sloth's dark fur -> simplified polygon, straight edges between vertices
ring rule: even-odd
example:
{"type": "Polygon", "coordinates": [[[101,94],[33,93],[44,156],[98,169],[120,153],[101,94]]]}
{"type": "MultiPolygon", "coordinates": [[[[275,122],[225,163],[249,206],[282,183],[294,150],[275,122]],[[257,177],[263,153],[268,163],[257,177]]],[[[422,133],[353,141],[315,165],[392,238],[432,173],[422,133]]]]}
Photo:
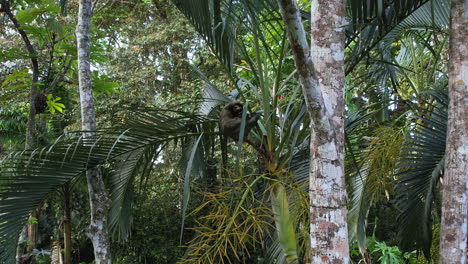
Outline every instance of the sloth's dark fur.
{"type": "MultiPolygon", "coordinates": [[[[238,142],[241,127],[243,107],[242,103],[238,102],[231,102],[225,106],[220,115],[219,123],[220,125],[220,131],[226,136],[238,142]]],[[[244,132],[244,141],[248,138],[249,132],[255,127],[260,116],[256,112],[251,115],[247,115],[245,127],[244,132]]]]}

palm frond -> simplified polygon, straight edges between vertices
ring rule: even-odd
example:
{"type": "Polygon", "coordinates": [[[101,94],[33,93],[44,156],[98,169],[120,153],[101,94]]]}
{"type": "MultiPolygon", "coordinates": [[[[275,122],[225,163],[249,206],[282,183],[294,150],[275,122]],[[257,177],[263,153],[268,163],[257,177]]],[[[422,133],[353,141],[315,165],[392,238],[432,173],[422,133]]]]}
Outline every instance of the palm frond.
{"type": "Polygon", "coordinates": [[[131,180],[136,174],[140,165],[144,162],[152,161],[151,153],[167,141],[194,135],[187,127],[188,122],[205,122],[204,119],[187,113],[161,109],[147,110],[135,112],[124,126],[117,129],[97,131],[96,136],[85,140],[78,134],[73,134],[59,138],[55,143],[44,148],[27,150],[12,154],[0,162],[0,260],[9,263],[13,260],[19,232],[31,210],[37,206],[47,195],[58,187],[72,179],[83,174],[88,168],[106,164],[119,164],[113,174],[113,191],[114,207],[111,211],[111,226],[120,232],[123,238],[128,230],[123,229],[116,217],[125,215],[129,205],[125,198],[131,197],[131,180]]]}
{"type": "Polygon", "coordinates": [[[283,248],[282,247],[277,238],[274,240],[269,242],[267,245],[268,246],[265,253],[265,260],[264,258],[265,263],[280,264],[287,264],[283,248]]]}
{"type": "Polygon", "coordinates": [[[357,64],[379,45],[383,45],[388,48],[393,41],[406,30],[411,29],[431,29],[439,31],[447,29],[448,21],[448,12],[449,8],[448,1],[444,0],[402,0],[387,2],[380,0],[372,0],[368,1],[351,1],[349,6],[352,14],[353,21],[352,26],[348,30],[347,42],[348,46],[352,47],[352,51],[346,63],[346,73],[351,72],[357,64]]]}
{"type": "Polygon", "coordinates": [[[193,0],[173,0],[178,9],[182,11],[188,19],[189,19],[196,29],[213,49],[230,73],[232,71],[233,51],[233,40],[234,29],[232,28],[232,24],[228,23],[225,17],[222,17],[222,8],[221,1],[193,0]]]}
{"type": "Polygon", "coordinates": [[[360,28],[365,27],[368,23],[376,18],[378,19],[380,23],[387,22],[389,25],[393,20],[397,20],[399,18],[408,16],[410,14],[422,4],[423,4],[429,0],[398,0],[390,2],[385,1],[381,0],[371,0],[369,1],[351,1],[349,8],[352,14],[353,22],[355,28],[360,28]],[[395,13],[391,16],[390,12],[395,13]]]}
{"type": "Polygon", "coordinates": [[[442,32],[448,29],[449,25],[449,16],[450,6],[448,1],[444,0],[432,0],[422,5],[411,14],[404,19],[399,23],[390,31],[383,37],[382,42],[384,44],[385,48],[389,50],[392,43],[407,30],[414,29],[420,30],[423,29],[428,29],[433,30],[438,32],[442,32]]]}
{"type": "Polygon", "coordinates": [[[202,171],[200,168],[203,163],[203,156],[200,151],[199,144],[203,136],[203,134],[198,137],[198,139],[190,144],[191,146],[186,153],[188,154],[187,167],[185,168],[184,179],[184,184],[182,204],[182,220],[180,237],[180,241],[182,241],[183,232],[184,230],[184,226],[189,199],[190,189],[190,176],[193,169],[200,174],[202,171]],[[196,155],[198,151],[198,155],[196,155]]]}
{"type": "Polygon", "coordinates": [[[357,169],[352,174],[350,184],[352,197],[350,210],[348,214],[350,235],[351,240],[357,240],[361,253],[365,252],[367,248],[366,244],[367,242],[366,232],[367,224],[367,217],[371,206],[382,200],[390,199],[392,177],[395,172],[398,157],[403,140],[404,130],[397,126],[384,126],[374,129],[372,140],[368,143],[366,148],[359,153],[359,164],[357,169]]]}
{"type": "Polygon", "coordinates": [[[285,258],[288,264],[295,263],[299,263],[298,260],[297,243],[294,225],[292,220],[291,213],[289,209],[289,201],[284,187],[279,183],[275,190],[272,190],[272,205],[273,211],[275,218],[276,229],[279,242],[284,253],[285,258]]]}
{"type": "Polygon", "coordinates": [[[222,91],[207,78],[199,69],[192,65],[192,72],[202,81],[204,86],[201,99],[202,101],[199,108],[198,113],[203,116],[211,116],[215,111],[219,105],[225,104],[231,101],[228,97],[224,95],[222,91]]]}
{"type": "Polygon", "coordinates": [[[362,254],[367,247],[367,237],[366,232],[367,222],[367,218],[371,205],[370,197],[366,195],[366,191],[367,171],[364,170],[361,174],[354,176],[350,184],[352,189],[351,196],[351,207],[348,213],[348,220],[350,243],[356,241],[362,254]]]}
{"type": "Polygon", "coordinates": [[[151,144],[130,152],[126,154],[115,158],[111,165],[112,169],[110,179],[111,198],[112,202],[109,214],[109,229],[114,239],[121,242],[126,241],[131,233],[131,229],[133,222],[133,218],[131,214],[131,209],[135,192],[134,191],[134,180],[139,174],[142,178],[148,176],[159,153],[158,149],[162,148],[160,144],[151,144]]]}
{"type": "Polygon", "coordinates": [[[211,0],[173,0],[175,4],[184,15],[189,19],[200,34],[206,41],[220,61],[224,64],[229,73],[234,74],[233,69],[234,53],[249,64],[252,72],[257,80],[263,79],[262,66],[265,60],[270,60],[274,69],[277,65],[277,61],[280,54],[271,47],[268,43],[282,43],[282,34],[281,18],[276,1],[272,0],[210,1],[211,0]],[[256,49],[257,55],[263,53],[261,57],[251,58],[248,51],[253,48],[256,49]],[[246,39],[245,32],[248,32],[249,39],[246,39]],[[255,43],[252,48],[252,35],[255,43]]]}
{"type": "Polygon", "coordinates": [[[401,247],[405,250],[422,249],[426,257],[430,259],[430,251],[432,239],[432,219],[431,214],[434,201],[437,191],[437,184],[443,173],[447,120],[447,92],[440,89],[432,92],[434,95],[434,108],[424,116],[418,117],[415,121],[415,126],[413,130],[409,132],[399,162],[399,173],[395,175],[397,178],[395,192],[395,203],[400,212],[398,220],[398,234],[401,247]]]}

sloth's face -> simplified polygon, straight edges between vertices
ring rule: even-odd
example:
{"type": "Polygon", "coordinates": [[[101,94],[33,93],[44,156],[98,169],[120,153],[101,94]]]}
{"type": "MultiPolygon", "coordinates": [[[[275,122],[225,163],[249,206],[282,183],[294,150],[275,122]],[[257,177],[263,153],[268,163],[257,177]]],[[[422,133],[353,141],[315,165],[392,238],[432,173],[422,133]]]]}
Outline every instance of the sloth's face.
{"type": "Polygon", "coordinates": [[[232,107],[232,111],[235,117],[236,116],[240,116],[242,114],[243,106],[239,103],[235,104],[232,107]]]}

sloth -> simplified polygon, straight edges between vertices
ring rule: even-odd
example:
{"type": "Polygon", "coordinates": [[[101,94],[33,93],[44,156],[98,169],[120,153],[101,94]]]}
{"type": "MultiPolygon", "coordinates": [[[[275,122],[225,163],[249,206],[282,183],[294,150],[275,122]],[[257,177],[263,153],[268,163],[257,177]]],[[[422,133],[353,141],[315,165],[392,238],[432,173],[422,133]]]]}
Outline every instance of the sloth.
{"type": "MultiPolygon", "coordinates": [[[[239,138],[240,134],[242,118],[243,107],[242,103],[235,101],[237,102],[232,102],[226,105],[222,111],[219,120],[220,130],[223,135],[229,137],[237,142],[239,138]]],[[[252,115],[247,115],[246,120],[244,132],[244,141],[246,141],[248,137],[249,132],[257,125],[257,122],[260,117],[255,111],[252,115]]]]}

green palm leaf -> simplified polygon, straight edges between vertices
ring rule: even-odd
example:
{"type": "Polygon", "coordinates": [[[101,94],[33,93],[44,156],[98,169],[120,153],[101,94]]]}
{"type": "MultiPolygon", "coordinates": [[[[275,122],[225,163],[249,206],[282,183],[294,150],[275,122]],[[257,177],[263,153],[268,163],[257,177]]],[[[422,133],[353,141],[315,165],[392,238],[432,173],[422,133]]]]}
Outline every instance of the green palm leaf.
{"type": "Polygon", "coordinates": [[[221,1],[193,0],[174,0],[175,5],[179,8],[192,23],[196,29],[213,49],[230,72],[232,71],[233,51],[233,38],[229,36],[233,36],[233,30],[225,18],[223,18],[221,13],[222,11],[221,1]]]}
{"type": "Polygon", "coordinates": [[[144,108],[144,111],[136,112],[124,126],[110,130],[97,131],[96,136],[85,141],[79,134],[61,137],[54,144],[40,149],[28,150],[12,154],[0,162],[0,261],[10,264],[14,259],[14,255],[19,232],[31,210],[37,206],[49,193],[70,180],[83,174],[88,168],[106,164],[114,165],[114,170],[111,175],[113,206],[110,213],[110,226],[122,239],[128,235],[128,215],[131,199],[125,200],[132,197],[132,180],[141,169],[147,167],[144,163],[152,162],[155,150],[170,140],[192,136],[193,132],[187,129],[187,122],[204,123],[204,119],[187,113],[160,109],[150,110],[144,108]],[[126,223],[118,220],[123,217],[127,218],[126,223]]]}
{"type": "Polygon", "coordinates": [[[364,170],[361,174],[357,175],[352,178],[351,187],[352,188],[351,195],[351,207],[348,213],[348,217],[349,233],[350,241],[357,241],[361,253],[363,253],[367,247],[367,237],[366,232],[367,222],[367,218],[371,205],[371,196],[366,194],[367,188],[366,184],[367,180],[367,170],[364,170]]]}
{"type": "Polygon", "coordinates": [[[380,201],[390,199],[392,177],[395,172],[396,166],[404,136],[404,130],[400,127],[396,125],[391,126],[387,126],[373,127],[372,140],[366,144],[365,148],[356,152],[360,152],[358,158],[351,163],[356,163],[357,167],[352,165],[350,183],[352,197],[350,210],[348,216],[351,241],[357,240],[361,253],[365,253],[367,236],[366,238],[367,217],[371,206],[380,201]]]}
{"type": "Polygon", "coordinates": [[[297,244],[295,229],[292,220],[291,214],[289,208],[289,201],[286,194],[285,188],[279,183],[276,190],[272,191],[272,206],[275,217],[276,231],[277,231],[278,239],[282,249],[287,263],[289,264],[298,263],[297,244]]]}
{"type": "Polygon", "coordinates": [[[391,176],[393,175],[403,136],[402,128],[397,125],[386,122],[378,122],[380,113],[385,109],[389,108],[392,103],[383,101],[371,105],[357,112],[350,114],[345,121],[345,129],[346,139],[345,143],[346,151],[346,173],[348,182],[349,192],[351,199],[348,214],[348,223],[350,243],[357,242],[361,253],[367,251],[367,233],[366,235],[368,213],[371,207],[377,202],[384,199],[388,199],[391,180],[391,176]]]}
{"type": "Polygon", "coordinates": [[[370,51],[382,44],[388,47],[400,35],[409,29],[430,29],[439,31],[447,28],[449,6],[447,0],[402,0],[387,2],[380,0],[371,0],[369,1],[350,1],[349,5],[353,20],[352,27],[348,31],[348,44],[352,49],[351,53],[346,61],[346,73],[351,72],[358,63],[369,54],[370,51]]]}
{"type": "Polygon", "coordinates": [[[216,113],[217,107],[224,104],[229,103],[231,100],[215,85],[196,67],[192,65],[192,71],[202,82],[204,87],[202,94],[202,101],[199,108],[198,113],[203,116],[211,116],[218,113],[216,113]]]}
{"type": "Polygon", "coordinates": [[[424,4],[410,15],[405,18],[383,37],[382,42],[389,51],[391,43],[392,43],[400,36],[405,33],[405,31],[413,29],[428,29],[440,32],[447,30],[449,26],[449,16],[450,6],[447,0],[431,0],[424,4]]]}
{"type": "Polygon", "coordinates": [[[437,184],[443,172],[445,149],[447,118],[447,93],[441,90],[437,90],[431,94],[434,99],[434,108],[424,117],[420,117],[415,121],[417,126],[409,133],[399,161],[399,168],[400,172],[397,174],[395,203],[400,212],[398,220],[398,233],[401,247],[405,250],[422,249],[426,257],[430,259],[430,250],[432,239],[432,219],[431,215],[434,199],[437,193],[437,184]]]}
{"type": "Polygon", "coordinates": [[[112,202],[109,214],[109,227],[114,239],[121,242],[127,240],[131,232],[131,228],[133,223],[133,219],[131,213],[131,208],[134,196],[134,181],[136,176],[146,177],[149,175],[154,161],[159,153],[158,148],[161,146],[158,144],[154,145],[150,144],[146,146],[116,158],[111,167],[113,170],[110,178],[111,198],[112,202]]]}
{"type": "MultiPolygon", "coordinates": [[[[189,199],[190,181],[190,177],[193,167],[194,161],[199,161],[194,163],[199,166],[194,167],[200,167],[203,162],[200,160],[204,156],[200,155],[200,151],[199,144],[203,136],[203,134],[198,137],[198,138],[195,142],[191,142],[191,147],[188,152],[189,158],[187,162],[187,166],[185,170],[184,181],[183,197],[182,202],[182,221],[180,237],[180,241],[182,242],[182,239],[187,208],[189,199]],[[195,155],[198,151],[199,155],[195,155]]],[[[198,170],[200,174],[202,170],[198,170]]]]}
{"type": "Polygon", "coordinates": [[[255,47],[257,54],[264,52],[264,59],[271,61],[271,64],[275,70],[278,64],[277,59],[281,56],[267,43],[281,43],[283,36],[280,16],[276,1],[270,0],[215,1],[205,0],[175,0],[173,1],[178,8],[192,23],[196,29],[206,41],[220,61],[222,62],[230,74],[233,74],[233,65],[235,50],[238,51],[236,55],[248,63],[257,80],[262,79],[262,65],[264,62],[259,57],[251,58],[248,54],[252,44],[252,39],[246,40],[244,36],[247,31],[249,36],[253,36],[256,47],[255,47]]]}

